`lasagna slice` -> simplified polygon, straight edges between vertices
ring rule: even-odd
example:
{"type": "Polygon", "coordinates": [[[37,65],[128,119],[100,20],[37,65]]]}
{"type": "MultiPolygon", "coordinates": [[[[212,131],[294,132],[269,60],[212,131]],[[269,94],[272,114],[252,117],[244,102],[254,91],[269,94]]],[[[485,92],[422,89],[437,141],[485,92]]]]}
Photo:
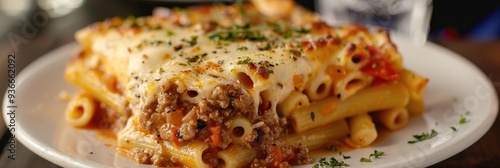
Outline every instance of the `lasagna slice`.
{"type": "MultiPolygon", "coordinates": [[[[157,9],[152,16],[141,17],[113,18],[89,26],[77,32],[75,36],[81,47],[67,67],[65,74],[67,80],[83,90],[68,106],[66,118],[72,125],[83,126],[95,120],[95,115],[107,119],[116,133],[119,148],[140,163],[165,166],[212,167],[226,166],[231,167],[279,167],[312,163],[308,150],[321,148],[338,141],[342,142],[356,130],[356,123],[373,122],[368,112],[380,111],[381,117],[372,116],[385,122],[395,122],[388,116],[393,113],[397,117],[422,112],[421,96],[427,80],[402,67],[401,57],[386,31],[380,29],[370,32],[365,27],[354,25],[330,27],[310,12],[295,6],[288,12],[277,15],[263,15],[251,4],[237,4],[228,6],[216,5],[199,6],[186,9],[157,9]]],[[[350,137],[350,144],[363,144],[350,137]]],[[[361,134],[362,138],[371,139],[372,135],[361,134]]]]}

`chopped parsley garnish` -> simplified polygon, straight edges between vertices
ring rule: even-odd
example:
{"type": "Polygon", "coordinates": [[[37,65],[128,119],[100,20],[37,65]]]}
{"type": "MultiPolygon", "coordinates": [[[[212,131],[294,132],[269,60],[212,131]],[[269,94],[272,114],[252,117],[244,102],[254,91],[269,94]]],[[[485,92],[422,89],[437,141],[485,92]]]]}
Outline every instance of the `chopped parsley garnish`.
{"type": "Polygon", "coordinates": [[[344,159],[350,159],[351,157],[352,156],[342,155],[344,159]]]}
{"type": "Polygon", "coordinates": [[[236,63],[238,64],[248,64],[251,60],[252,59],[248,57],[244,60],[241,60],[236,63]]]}
{"type": "Polygon", "coordinates": [[[198,36],[191,36],[189,41],[186,41],[191,45],[189,46],[193,46],[197,44],[197,42],[198,36]]]}
{"type": "Polygon", "coordinates": [[[154,46],[153,45],[159,46],[158,45],[164,44],[164,41],[160,40],[156,40],[154,41],[150,41],[150,45],[154,46]]]}
{"type": "Polygon", "coordinates": [[[249,49],[245,46],[244,46],[237,48],[237,50],[247,50],[249,49]]]}
{"type": "Polygon", "coordinates": [[[315,113],[314,112],[310,112],[310,116],[313,122],[315,119],[315,113]]]}
{"type": "Polygon", "coordinates": [[[169,30],[166,32],[168,36],[172,36],[174,33],[171,31],[169,30]]]}
{"type": "Polygon", "coordinates": [[[293,33],[298,33],[303,34],[308,33],[311,31],[308,29],[306,29],[302,27],[298,28],[291,28],[287,26],[284,22],[278,22],[271,24],[273,31],[278,34],[282,36],[286,39],[292,37],[293,35],[293,33]]]}
{"type": "Polygon", "coordinates": [[[164,73],[165,72],[163,68],[160,68],[159,71],[159,73],[164,73]]]}
{"type": "Polygon", "coordinates": [[[267,69],[269,68],[266,69],[268,73],[273,74],[275,72],[271,69],[267,69]]]}
{"type": "Polygon", "coordinates": [[[372,162],[372,161],[371,157],[375,157],[373,158],[378,159],[379,157],[384,155],[384,152],[376,150],[374,150],[374,153],[370,154],[368,158],[362,157],[361,159],[360,157],[360,162],[372,162]]]}
{"type": "Polygon", "coordinates": [[[327,158],[321,158],[318,163],[313,166],[313,168],[326,168],[343,167],[347,167],[350,165],[344,162],[345,161],[340,161],[333,157],[332,156],[328,162],[326,159],[327,158]]]}
{"type": "Polygon", "coordinates": [[[292,30],[295,32],[305,34],[305,33],[309,33],[310,31],[310,29],[307,29],[302,27],[300,28],[296,28],[292,30]]]}
{"type": "Polygon", "coordinates": [[[143,46],[142,42],[140,45],[139,43],[136,47],[137,49],[141,49],[143,46]]]}
{"type": "Polygon", "coordinates": [[[434,129],[432,129],[430,134],[428,133],[423,133],[419,135],[413,135],[413,137],[417,140],[412,141],[408,141],[409,144],[412,144],[422,141],[433,138],[434,137],[438,134],[434,129]]]}
{"type": "Polygon", "coordinates": [[[374,153],[370,154],[369,158],[370,157],[372,157],[372,156],[376,158],[380,158],[379,157],[384,155],[384,152],[376,150],[374,150],[374,153]]]}
{"type": "Polygon", "coordinates": [[[159,30],[163,28],[161,25],[156,25],[156,26],[149,28],[152,30],[159,30]]]}
{"type": "Polygon", "coordinates": [[[242,26],[234,26],[230,29],[226,29],[220,30],[210,35],[209,34],[209,39],[213,41],[213,42],[217,42],[222,40],[229,41],[243,40],[260,41],[266,40],[266,37],[259,32],[261,31],[254,30],[250,30],[250,24],[246,24],[242,26]]]}
{"type": "Polygon", "coordinates": [[[458,130],[454,127],[452,126],[450,127],[453,131],[457,131],[458,130]]]}
{"type": "Polygon", "coordinates": [[[372,162],[372,160],[368,158],[362,157],[361,159],[360,157],[360,162],[372,162]]]}
{"type": "Polygon", "coordinates": [[[463,116],[462,115],[458,122],[459,124],[463,124],[467,122],[467,119],[463,116]]]}

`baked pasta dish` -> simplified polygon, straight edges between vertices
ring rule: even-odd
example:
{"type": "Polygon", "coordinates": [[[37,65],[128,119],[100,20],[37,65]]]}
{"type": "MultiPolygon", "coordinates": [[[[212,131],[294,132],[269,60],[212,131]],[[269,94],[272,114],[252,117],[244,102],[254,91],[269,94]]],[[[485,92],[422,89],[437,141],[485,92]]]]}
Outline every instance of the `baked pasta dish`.
{"type": "Polygon", "coordinates": [[[310,151],[341,143],[353,148],[369,146],[377,137],[376,127],[384,127],[389,130],[396,130],[406,126],[409,117],[423,112],[423,93],[428,79],[404,68],[397,47],[392,43],[388,32],[381,29],[370,29],[357,25],[348,25],[340,27],[329,26],[313,13],[304,9],[288,0],[282,1],[255,0],[250,3],[227,5],[205,5],[179,9],[156,8],[151,16],[141,17],[113,18],[91,25],[76,32],[76,39],[81,46],[66,67],[65,76],[68,81],[82,90],[70,99],[65,115],[66,121],[73,126],[80,127],[96,124],[108,126],[116,136],[118,150],[140,163],[159,166],[212,167],[285,167],[310,163],[314,161],[309,155],[310,151]]]}

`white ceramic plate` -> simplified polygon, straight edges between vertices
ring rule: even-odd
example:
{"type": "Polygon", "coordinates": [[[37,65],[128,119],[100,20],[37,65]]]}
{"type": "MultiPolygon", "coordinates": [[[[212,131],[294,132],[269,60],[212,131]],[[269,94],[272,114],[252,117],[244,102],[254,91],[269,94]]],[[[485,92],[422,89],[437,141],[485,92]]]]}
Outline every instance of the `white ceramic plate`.
{"type": "MultiPolygon", "coordinates": [[[[426,112],[422,117],[411,118],[407,128],[383,136],[370,147],[346,152],[351,158],[344,161],[354,167],[425,167],[441,161],[458,153],[474,143],[489,129],[496,118],[498,107],[498,100],[492,84],[482,72],[472,64],[461,57],[432,43],[421,46],[416,46],[404,39],[396,38],[395,41],[404,58],[405,66],[430,78],[430,82],[425,96],[426,112]],[[429,140],[414,144],[408,144],[407,141],[412,140],[412,135],[430,131],[432,129],[436,130],[439,135],[429,140]],[[369,163],[360,163],[359,158],[368,156],[375,150],[384,151],[386,155],[369,163]],[[467,123],[458,125],[458,120],[463,114],[467,119],[467,123]],[[451,131],[450,126],[456,127],[458,131],[451,131]]],[[[77,46],[76,42],[62,47],[47,54],[34,62],[20,73],[17,79],[17,86],[16,99],[17,103],[16,126],[15,134],[18,140],[35,153],[46,159],[64,167],[147,167],[147,165],[138,165],[133,161],[115,154],[113,142],[101,141],[94,131],[75,129],[67,125],[63,119],[66,103],[57,97],[62,90],[74,94],[77,89],[65,81],[63,77],[63,72],[70,55],[77,46]]],[[[8,108],[4,108],[3,113],[6,123],[9,123],[7,113],[8,108]]],[[[322,157],[331,157],[332,154],[325,156],[319,153],[313,154],[322,157]]],[[[4,105],[7,105],[7,99],[4,99],[4,105]]],[[[332,155],[339,159],[340,155],[332,155]]]]}

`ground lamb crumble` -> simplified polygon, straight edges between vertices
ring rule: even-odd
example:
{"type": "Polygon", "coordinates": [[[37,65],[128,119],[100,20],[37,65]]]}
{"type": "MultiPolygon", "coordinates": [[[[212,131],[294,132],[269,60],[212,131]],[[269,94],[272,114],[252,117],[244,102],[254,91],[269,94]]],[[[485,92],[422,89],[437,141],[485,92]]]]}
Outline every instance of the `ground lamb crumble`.
{"type": "MultiPolygon", "coordinates": [[[[147,105],[143,110],[139,118],[140,127],[149,133],[157,135],[157,142],[167,141],[171,141],[171,135],[174,133],[181,145],[197,141],[207,142],[210,146],[203,154],[203,161],[213,167],[219,164],[216,153],[228,147],[232,140],[232,131],[228,129],[234,117],[241,116],[249,119],[252,124],[262,122],[259,127],[255,128],[250,135],[244,138],[246,147],[255,148],[258,153],[256,159],[248,166],[253,167],[290,167],[290,164],[302,164],[311,163],[312,159],[308,156],[308,148],[302,145],[296,146],[292,146],[282,143],[278,138],[289,130],[285,129],[288,121],[284,118],[278,120],[275,119],[275,112],[270,109],[264,109],[260,108],[258,113],[253,112],[254,109],[252,97],[241,87],[236,85],[222,85],[215,87],[210,96],[206,99],[201,101],[197,104],[192,103],[180,99],[182,93],[178,93],[177,85],[172,83],[169,88],[164,88],[160,93],[156,95],[156,100],[147,105]],[[210,129],[214,127],[220,127],[220,144],[214,144],[211,138],[212,134],[210,129]],[[279,151],[280,155],[287,156],[284,160],[277,160],[273,159],[273,152],[279,151]],[[176,117],[182,117],[181,121],[169,121],[168,115],[176,117]]],[[[132,153],[134,158],[140,163],[153,164],[157,166],[172,166],[177,164],[177,159],[163,157],[150,151],[146,151],[138,149],[134,149],[132,153]]]]}

